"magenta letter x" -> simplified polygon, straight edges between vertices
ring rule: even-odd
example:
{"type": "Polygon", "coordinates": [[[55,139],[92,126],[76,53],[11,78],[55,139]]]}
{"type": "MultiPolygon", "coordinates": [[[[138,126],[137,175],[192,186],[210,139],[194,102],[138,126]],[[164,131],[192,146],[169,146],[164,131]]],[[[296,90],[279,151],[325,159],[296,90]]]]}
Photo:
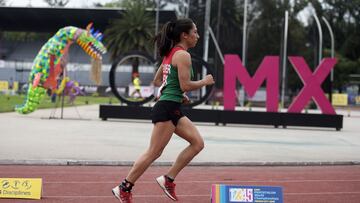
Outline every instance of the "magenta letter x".
{"type": "Polygon", "coordinates": [[[300,113],[304,108],[311,98],[313,98],[315,102],[324,114],[336,114],[334,109],[325,95],[321,87],[321,85],[324,80],[336,63],[336,59],[330,58],[323,59],[317,69],[312,73],[305,61],[302,57],[289,57],[290,61],[297,72],[304,84],[304,86],[298,95],[291,104],[288,109],[288,112],[296,113],[300,113]]]}

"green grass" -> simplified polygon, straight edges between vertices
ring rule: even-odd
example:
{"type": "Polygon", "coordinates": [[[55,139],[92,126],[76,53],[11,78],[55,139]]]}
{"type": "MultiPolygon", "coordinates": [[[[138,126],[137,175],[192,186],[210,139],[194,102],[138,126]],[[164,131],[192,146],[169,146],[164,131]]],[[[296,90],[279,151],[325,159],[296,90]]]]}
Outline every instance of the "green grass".
{"type": "MultiPolygon", "coordinates": [[[[0,94],[0,113],[5,112],[13,112],[16,105],[22,105],[24,102],[25,95],[15,95],[13,96],[0,94]]],[[[74,104],[77,106],[82,105],[103,104],[107,104],[110,102],[115,103],[119,103],[118,99],[117,99],[113,97],[104,97],[84,96],[78,96],[75,100],[74,104]]],[[[50,108],[54,108],[56,104],[57,103],[51,103],[50,97],[49,96],[45,96],[45,97],[42,101],[38,107],[38,109],[50,108]]],[[[73,105],[68,103],[68,97],[65,97],[64,104],[66,106],[71,106],[73,105]]],[[[59,107],[61,104],[61,102],[59,102],[59,107]]]]}

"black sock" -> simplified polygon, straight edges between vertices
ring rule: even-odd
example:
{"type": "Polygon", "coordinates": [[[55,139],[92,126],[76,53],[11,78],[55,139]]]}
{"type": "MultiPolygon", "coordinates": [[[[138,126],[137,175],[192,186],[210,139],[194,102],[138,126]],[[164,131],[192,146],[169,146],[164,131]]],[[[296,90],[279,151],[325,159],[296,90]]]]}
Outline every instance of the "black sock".
{"type": "Polygon", "coordinates": [[[170,182],[174,182],[174,179],[166,175],[165,174],[165,178],[170,182]]]}
{"type": "Polygon", "coordinates": [[[131,192],[131,190],[134,185],[134,184],[125,179],[124,180],[120,185],[120,189],[123,191],[127,192],[131,192]]]}

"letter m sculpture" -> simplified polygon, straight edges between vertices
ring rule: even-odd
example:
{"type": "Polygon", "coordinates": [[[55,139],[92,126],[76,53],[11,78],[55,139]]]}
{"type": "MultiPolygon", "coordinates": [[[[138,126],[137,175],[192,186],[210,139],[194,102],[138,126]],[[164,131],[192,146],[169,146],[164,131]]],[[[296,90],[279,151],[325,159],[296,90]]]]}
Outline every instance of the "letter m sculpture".
{"type": "Polygon", "coordinates": [[[268,112],[277,112],[278,110],[279,81],[279,56],[268,56],[264,58],[260,66],[253,77],[250,76],[246,69],[242,64],[241,59],[236,55],[225,55],[224,78],[224,110],[235,110],[236,94],[236,81],[238,80],[244,87],[245,92],[251,97],[253,97],[260,86],[266,79],[266,108],[268,112]]]}

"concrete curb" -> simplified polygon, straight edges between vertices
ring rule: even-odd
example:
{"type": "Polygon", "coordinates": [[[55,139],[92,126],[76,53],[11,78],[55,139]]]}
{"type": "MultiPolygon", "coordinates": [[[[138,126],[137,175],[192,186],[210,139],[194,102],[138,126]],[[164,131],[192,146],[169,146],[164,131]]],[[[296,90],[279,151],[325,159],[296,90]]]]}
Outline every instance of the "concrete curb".
{"type": "MultiPolygon", "coordinates": [[[[32,165],[55,166],[132,166],[134,161],[122,161],[100,160],[102,161],[96,160],[0,160],[0,165],[32,165]]],[[[348,165],[360,165],[360,161],[308,161],[304,162],[193,162],[188,165],[192,166],[325,166],[348,165]]],[[[151,166],[171,166],[173,162],[154,162],[151,166]]]]}

